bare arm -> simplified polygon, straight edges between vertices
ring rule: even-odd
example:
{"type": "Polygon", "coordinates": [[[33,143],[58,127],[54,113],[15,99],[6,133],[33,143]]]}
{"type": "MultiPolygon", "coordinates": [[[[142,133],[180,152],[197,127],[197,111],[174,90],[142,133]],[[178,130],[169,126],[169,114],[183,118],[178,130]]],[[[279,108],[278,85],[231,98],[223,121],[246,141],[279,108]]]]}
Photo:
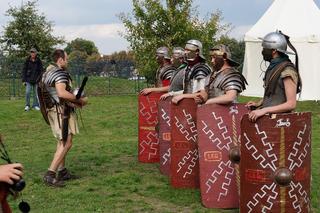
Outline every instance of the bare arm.
{"type": "Polygon", "coordinates": [[[165,100],[167,98],[171,96],[175,96],[183,94],[183,90],[179,90],[181,91],[173,91],[163,94],[160,98],[160,100],[165,100]]]}
{"type": "Polygon", "coordinates": [[[149,88],[153,90],[153,92],[168,92],[169,91],[169,87],[171,86],[165,86],[165,87],[151,88],[149,88]]]}
{"type": "Polygon", "coordinates": [[[205,90],[201,90],[198,94],[196,99],[195,99],[197,103],[205,103],[208,99],[208,94],[205,90]]]}
{"type": "Polygon", "coordinates": [[[292,79],[293,78],[287,77],[283,79],[285,90],[286,97],[287,101],[283,103],[278,105],[252,111],[249,115],[249,119],[252,121],[255,121],[260,117],[268,113],[279,113],[291,111],[295,109],[296,105],[296,90],[297,86],[292,79]]]}
{"type": "Polygon", "coordinates": [[[296,106],[296,90],[297,86],[294,82],[290,77],[288,77],[284,79],[285,92],[287,100],[285,103],[275,106],[265,108],[266,113],[278,113],[290,111],[294,110],[296,106]]]}
{"type": "Polygon", "coordinates": [[[263,101],[263,99],[260,99],[258,102],[252,101],[247,102],[245,106],[250,110],[252,110],[252,108],[256,109],[257,107],[261,106],[261,105],[263,101]]]}
{"type": "Polygon", "coordinates": [[[181,91],[176,91],[170,92],[170,96],[175,96],[183,94],[183,90],[179,90],[181,91]]]}
{"type": "Polygon", "coordinates": [[[147,88],[143,89],[140,93],[144,95],[147,95],[152,92],[168,92],[169,90],[169,86],[164,86],[166,87],[161,87],[147,88]]]}
{"type": "Polygon", "coordinates": [[[200,94],[199,92],[197,93],[187,94],[183,94],[173,97],[172,102],[176,104],[179,104],[177,103],[183,99],[188,98],[196,99],[195,98],[200,94]]]}
{"type": "Polygon", "coordinates": [[[214,104],[212,103],[221,104],[229,104],[233,102],[237,97],[238,92],[235,90],[228,90],[225,94],[214,98],[208,99],[206,102],[206,104],[214,104]]]}
{"type": "Polygon", "coordinates": [[[66,84],[64,83],[56,83],[55,85],[57,92],[58,97],[71,102],[77,104],[78,104],[82,106],[86,104],[86,99],[84,98],[76,99],[76,97],[75,95],[71,93],[66,90],[66,84]]]}
{"type": "Polygon", "coordinates": [[[193,93],[191,94],[183,94],[179,96],[182,96],[184,98],[193,98],[198,97],[196,96],[200,93],[193,93]]]}

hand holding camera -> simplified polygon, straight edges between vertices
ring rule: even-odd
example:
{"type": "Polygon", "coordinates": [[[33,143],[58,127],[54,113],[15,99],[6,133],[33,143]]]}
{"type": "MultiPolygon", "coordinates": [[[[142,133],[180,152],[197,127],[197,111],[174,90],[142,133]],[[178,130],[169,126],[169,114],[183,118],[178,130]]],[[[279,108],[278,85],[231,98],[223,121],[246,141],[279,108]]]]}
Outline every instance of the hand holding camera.
{"type": "Polygon", "coordinates": [[[23,174],[23,166],[19,163],[12,163],[14,164],[0,165],[0,180],[1,182],[5,182],[12,186],[24,179],[21,178],[23,174]]]}
{"type": "MultiPolygon", "coordinates": [[[[12,163],[8,153],[0,135],[0,157],[8,164],[4,165],[0,165],[0,182],[4,182],[8,184],[9,184],[8,188],[7,190],[11,192],[14,195],[22,195],[21,191],[25,188],[26,184],[26,183],[22,177],[23,175],[23,168],[22,164],[18,163],[12,163]]],[[[28,203],[22,200],[19,205],[19,209],[23,212],[28,212],[30,211],[30,207],[28,203]]]]}

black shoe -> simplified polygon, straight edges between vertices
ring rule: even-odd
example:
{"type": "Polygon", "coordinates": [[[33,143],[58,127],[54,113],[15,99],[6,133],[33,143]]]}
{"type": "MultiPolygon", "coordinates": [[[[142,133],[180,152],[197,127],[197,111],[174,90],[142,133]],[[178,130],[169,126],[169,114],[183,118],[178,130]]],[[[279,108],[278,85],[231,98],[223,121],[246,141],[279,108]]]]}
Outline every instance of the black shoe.
{"type": "Polygon", "coordinates": [[[70,171],[65,168],[64,169],[58,172],[57,179],[60,181],[66,181],[76,179],[80,178],[79,177],[70,173],[70,171]]]}
{"type": "Polygon", "coordinates": [[[56,187],[63,187],[65,186],[64,182],[57,179],[56,177],[56,173],[52,171],[47,171],[43,178],[44,183],[49,186],[56,187]]]}

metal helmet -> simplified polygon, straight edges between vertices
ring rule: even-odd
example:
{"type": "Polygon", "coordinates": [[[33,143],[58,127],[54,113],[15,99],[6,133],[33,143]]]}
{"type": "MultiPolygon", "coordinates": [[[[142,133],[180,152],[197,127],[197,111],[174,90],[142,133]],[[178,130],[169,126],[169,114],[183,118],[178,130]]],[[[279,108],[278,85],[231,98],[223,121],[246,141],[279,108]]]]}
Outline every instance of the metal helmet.
{"type": "Polygon", "coordinates": [[[225,56],[229,63],[231,67],[236,67],[240,65],[238,62],[233,59],[232,58],[231,52],[228,46],[227,46],[223,44],[219,44],[210,49],[210,56],[214,56],[214,55],[223,57],[224,56],[225,56]]]}
{"type": "Polygon", "coordinates": [[[277,32],[272,32],[267,34],[263,39],[262,37],[262,47],[266,49],[273,49],[286,54],[293,54],[295,53],[288,52],[287,49],[287,41],[284,35],[276,31],[277,32]]]}
{"type": "Polygon", "coordinates": [[[171,58],[169,53],[169,49],[167,47],[163,46],[164,47],[161,47],[156,50],[156,54],[157,56],[161,56],[165,58],[165,59],[169,59],[170,60],[171,58]]]}
{"type": "Polygon", "coordinates": [[[188,41],[187,42],[185,48],[186,49],[188,49],[194,51],[199,50],[199,55],[202,59],[206,59],[205,58],[203,55],[203,48],[202,43],[198,40],[193,39],[188,41]]]}
{"type": "Polygon", "coordinates": [[[173,56],[176,58],[183,58],[185,55],[185,50],[181,47],[174,47],[173,50],[173,56]]]}

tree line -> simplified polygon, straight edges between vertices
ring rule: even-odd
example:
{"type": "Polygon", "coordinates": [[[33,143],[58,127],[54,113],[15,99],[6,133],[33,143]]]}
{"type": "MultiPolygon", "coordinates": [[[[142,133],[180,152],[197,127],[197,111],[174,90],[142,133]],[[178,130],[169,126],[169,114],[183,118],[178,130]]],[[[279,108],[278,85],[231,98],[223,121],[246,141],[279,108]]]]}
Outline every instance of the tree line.
{"type": "MultiPolygon", "coordinates": [[[[44,14],[39,13],[37,6],[38,0],[30,0],[17,7],[10,7],[5,15],[11,17],[11,21],[4,27],[3,33],[0,37],[0,64],[4,61],[12,63],[21,63],[28,54],[30,49],[33,47],[37,49],[39,55],[46,65],[50,62],[50,55],[56,45],[66,45],[65,49],[69,56],[70,70],[73,73],[79,73],[91,75],[128,77],[134,73],[146,77],[149,81],[153,80],[157,66],[155,58],[155,52],[157,47],[164,46],[171,48],[178,46],[184,47],[187,40],[192,39],[199,39],[203,44],[205,54],[208,58],[209,49],[217,43],[223,43],[229,45],[233,53],[233,57],[242,64],[244,53],[244,42],[229,38],[227,35],[231,28],[231,24],[223,24],[223,20],[222,13],[218,10],[210,14],[205,18],[200,18],[197,8],[192,7],[193,0],[132,0],[133,9],[130,14],[119,13],[119,18],[124,24],[127,31],[121,35],[130,43],[130,51],[124,51],[116,52],[110,55],[101,55],[94,42],[81,38],[66,42],[63,36],[53,36],[53,22],[48,20],[44,14]]],[[[0,74],[5,71],[2,67],[0,74]]]]}

